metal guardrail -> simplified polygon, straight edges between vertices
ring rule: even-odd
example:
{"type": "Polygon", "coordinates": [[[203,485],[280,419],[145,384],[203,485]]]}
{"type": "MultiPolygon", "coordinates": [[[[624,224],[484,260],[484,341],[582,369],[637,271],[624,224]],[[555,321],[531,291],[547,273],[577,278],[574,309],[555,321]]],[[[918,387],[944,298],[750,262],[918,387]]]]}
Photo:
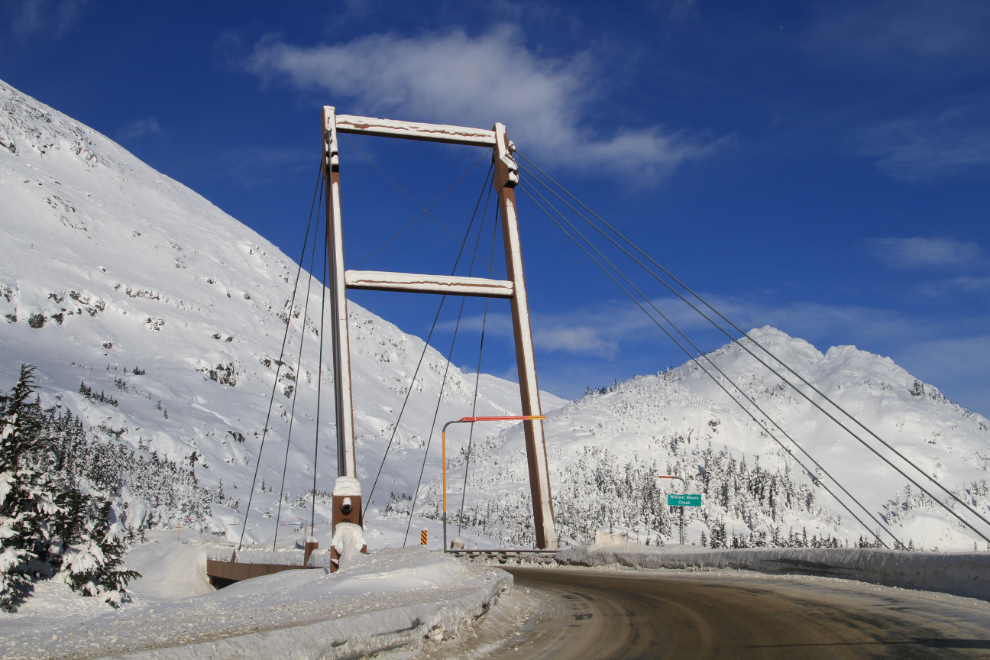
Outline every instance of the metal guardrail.
{"type": "Polygon", "coordinates": [[[448,549],[444,553],[470,559],[493,559],[506,564],[512,559],[537,563],[548,563],[556,558],[556,551],[533,549],[510,550],[500,549],[448,549]]]}

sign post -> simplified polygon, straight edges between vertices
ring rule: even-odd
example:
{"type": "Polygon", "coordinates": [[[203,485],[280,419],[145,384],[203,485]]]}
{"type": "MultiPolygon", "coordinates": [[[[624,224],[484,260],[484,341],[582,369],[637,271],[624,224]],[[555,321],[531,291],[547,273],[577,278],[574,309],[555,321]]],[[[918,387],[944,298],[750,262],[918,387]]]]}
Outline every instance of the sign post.
{"type": "MultiPolygon", "coordinates": [[[[681,545],[684,545],[686,539],[685,528],[685,511],[684,507],[701,507],[701,494],[685,494],[687,493],[675,494],[670,493],[667,497],[668,506],[675,506],[680,507],[679,526],[679,540],[681,545]]],[[[654,475],[658,478],[663,479],[676,479],[682,481],[682,486],[686,486],[686,482],[682,478],[669,475],[654,475]]]]}

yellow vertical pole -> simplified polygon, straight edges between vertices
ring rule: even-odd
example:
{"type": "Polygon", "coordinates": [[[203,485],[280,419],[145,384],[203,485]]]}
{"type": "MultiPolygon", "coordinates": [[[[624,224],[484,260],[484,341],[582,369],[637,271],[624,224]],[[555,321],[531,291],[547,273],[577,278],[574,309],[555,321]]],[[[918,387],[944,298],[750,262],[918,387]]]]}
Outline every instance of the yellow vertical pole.
{"type": "Polygon", "coordinates": [[[445,436],[446,424],[442,431],[442,468],[443,510],[443,549],[445,553],[447,550],[447,531],[446,527],[447,517],[447,499],[446,476],[446,456],[445,449],[446,445],[445,440],[445,436]]]}
{"type": "Polygon", "coordinates": [[[445,441],[445,430],[442,433],[442,458],[443,462],[442,471],[443,499],[443,510],[444,516],[446,519],[447,505],[446,473],[445,441]]]}

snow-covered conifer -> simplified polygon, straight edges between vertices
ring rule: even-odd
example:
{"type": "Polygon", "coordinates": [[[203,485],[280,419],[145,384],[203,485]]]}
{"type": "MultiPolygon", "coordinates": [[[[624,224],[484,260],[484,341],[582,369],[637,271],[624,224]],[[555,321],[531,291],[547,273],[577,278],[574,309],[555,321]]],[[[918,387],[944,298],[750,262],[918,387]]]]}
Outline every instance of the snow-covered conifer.
{"type": "Polygon", "coordinates": [[[20,376],[10,395],[0,399],[0,507],[0,609],[13,612],[32,593],[34,578],[51,577],[52,567],[46,560],[50,530],[46,518],[55,508],[47,494],[48,478],[46,474],[35,469],[31,454],[38,446],[41,426],[40,401],[30,401],[35,391],[33,367],[24,364],[21,369],[20,376]]]}
{"type": "Polygon", "coordinates": [[[52,546],[52,560],[59,567],[61,576],[73,590],[87,596],[106,596],[105,601],[116,609],[126,594],[125,587],[132,580],[140,576],[137,572],[120,568],[127,544],[113,533],[111,522],[112,501],[87,495],[73,488],[58,497],[59,510],[56,516],[56,538],[52,546]]]}

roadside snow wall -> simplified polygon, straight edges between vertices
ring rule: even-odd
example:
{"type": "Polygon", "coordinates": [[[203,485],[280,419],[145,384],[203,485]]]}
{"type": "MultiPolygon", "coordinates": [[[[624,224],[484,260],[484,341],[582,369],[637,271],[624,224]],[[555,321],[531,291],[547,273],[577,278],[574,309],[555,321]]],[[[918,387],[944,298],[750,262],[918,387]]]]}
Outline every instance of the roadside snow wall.
{"type": "Polygon", "coordinates": [[[357,555],[336,574],[322,569],[291,570],[239,582],[223,589],[178,600],[160,599],[129,604],[114,612],[108,606],[99,612],[59,612],[55,615],[9,614],[0,615],[0,657],[30,659],[34,660],[62,658],[190,659],[277,658],[311,659],[354,658],[400,647],[417,648],[423,639],[454,637],[486,612],[513,583],[512,575],[495,568],[471,564],[417,547],[357,555]]]}
{"type": "Polygon", "coordinates": [[[990,601],[990,552],[960,553],[937,553],[845,548],[835,549],[796,548],[715,550],[682,546],[650,547],[613,539],[603,539],[595,544],[557,551],[556,558],[557,563],[590,566],[607,566],[618,565],[638,569],[741,569],[773,574],[799,574],[851,579],[873,584],[947,593],[990,601]]]}

